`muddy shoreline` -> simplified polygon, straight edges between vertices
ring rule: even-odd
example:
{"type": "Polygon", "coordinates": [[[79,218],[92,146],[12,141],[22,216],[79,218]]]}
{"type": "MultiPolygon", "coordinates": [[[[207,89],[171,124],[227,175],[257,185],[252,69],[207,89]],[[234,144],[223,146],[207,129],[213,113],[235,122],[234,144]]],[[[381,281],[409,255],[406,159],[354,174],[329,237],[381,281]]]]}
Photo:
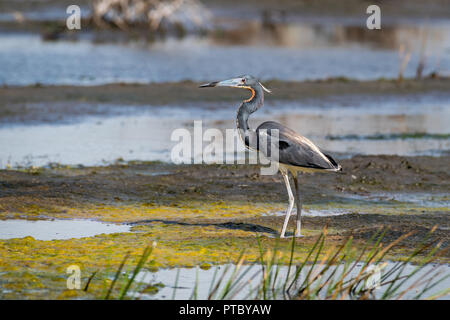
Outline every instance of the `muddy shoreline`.
{"type": "MultiPolygon", "coordinates": [[[[90,218],[120,223],[132,223],[136,225],[146,225],[154,223],[216,226],[220,228],[234,228],[246,230],[252,238],[255,232],[264,232],[276,235],[283,219],[282,215],[274,216],[270,212],[283,211],[286,204],[286,193],[280,176],[261,176],[257,166],[227,165],[177,165],[155,162],[130,162],[101,167],[86,167],[78,168],[55,165],[51,168],[34,168],[0,171],[0,215],[1,219],[16,218],[37,219],[60,218],[90,218]],[[133,212],[120,212],[129,209],[133,212]]],[[[344,169],[342,174],[304,174],[301,179],[306,210],[326,210],[338,208],[346,213],[338,216],[305,216],[304,227],[315,235],[327,223],[339,237],[352,232],[363,239],[381,226],[389,226],[393,231],[390,241],[399,233],[418,230],[417,242],[435,225],[439,226],[436,233],[447,246],[448,239],[448,206],[431,206],[394,199],[395,194],[417,195],[422,194],[435,195],[437,203],[441,201],[448,202],[450,162],[448,157],[358,156],[341,161],[344,169]],[[374,195],[389,195],[373,201],[366,197],[374,195]]],[[[416,245],[416,241],[410,241],[407,247],[416,245]]]]}
{"type": "MultiPolygon", "coordinates": [[[[232,88],[224,88],[220,91],[204,90],[199,96],[198,86],[202,83],[190,81],[182,81],[180,82],[137,84],[131,84],[123,83],[86,86],[69,86],[64,85],[44,86],[40,85],[26,86],[6,86],[0,87],[1,105],[23,102],[41,102],[74,101],[115,103],[158,104],[165,104],[185,102],[210,101],[228,101],[247,96],[245,92],[236,91],[232,88]]],[[[413,79],[405,79],[400,82],[394,79],[382,79],[370,81],[362,81],[343,78],[332,78],[324,80],[302,81],[291,81],[269,80],[263,83],[273,91],[272,95],[266,95],[265,100],[269,101],[274,99],[281,100],[307,99],[330,96],[358,94],[371,96],[388,95],[404,95],[440,92],[448,92],[450,88],[450,78],[443,77],[439,78],[428,78],[419,80],[413,79]]]]}
{"type": "MultiPolygon", "coordinates": [[[[59,122],[79,116],[92,115],[98,116],[127,114],[146,109],[151,110],[151,106],[185,106],[190,107],[198,105],[210,108],[218,108],[225,103],[235,103],[247,97],[247,92],[225,88],[221,90],[204,90],[198,89],[199,82],[183,81],[184,82],[140,84],[113,84],[94,86],[42,86],[38,85],[21,87],[0,87],[0,123],[8,124],[36,122],[59,122]],[[213,104],[220,102],[220,106],[213,104]]],[[[314,105],[318,99],[332,103],[334,99],[344,98],[348,100],[352,98],[365,99],[373,101],[387,97],[406,97],[412,99],[417,99],[422,95],[446,96],[450,90],[450,78],[424,79],[420,80],[406,79],[400,82],[393,80],[359,81],[342,78],[324,80],[293,82],[274,80],[268,81],[264,84],[274,92],[270,95],[266,95],[265,100],[268,105],[273,101],[282,101],[310,102],[314,105]]]]}

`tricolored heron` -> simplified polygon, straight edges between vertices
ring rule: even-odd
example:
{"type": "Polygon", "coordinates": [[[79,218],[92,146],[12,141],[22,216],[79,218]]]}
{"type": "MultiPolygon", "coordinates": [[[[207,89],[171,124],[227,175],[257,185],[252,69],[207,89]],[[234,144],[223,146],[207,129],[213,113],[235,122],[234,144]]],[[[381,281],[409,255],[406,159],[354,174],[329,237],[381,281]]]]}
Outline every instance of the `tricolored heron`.
{"type": "Polygon", "coordinates": [[[299,175],[302,172],[334,172],[342,170],[340,165],[329,155],[324,153],[308,139],[300,135],[283,125],[273,121],[268,121],[263,123],[257,127],[256,131],[251,130],[248,125],[248,116],[258,110],[264,103],[264,91],[270,93],[271,91],[266,88],[255,78],[247,75],[232,79],[204,84],[199,87],[217,87],[222,86],[249,89],[251,93],[250,98],[242,102],[238,110],[236,122],[239,134],[246,147],[250,149],[255,149],[271,159],[272,153],[270,150],[260,147],[259,138],[261,133],[264,133],[270,142],[277,141],[278,155],[275,161],[277,161],[286,186],[289,198],[289,202],[284,221],[280,237],[284,238],[290,215],[295,201],[297,205],[297,213],[295,237],[301,237],[301,216],[302,204],[300,192],[299,175]],[[294,181],[295,193],[291,188],[289,180],[289,172],[292,176],[294,181]]]}

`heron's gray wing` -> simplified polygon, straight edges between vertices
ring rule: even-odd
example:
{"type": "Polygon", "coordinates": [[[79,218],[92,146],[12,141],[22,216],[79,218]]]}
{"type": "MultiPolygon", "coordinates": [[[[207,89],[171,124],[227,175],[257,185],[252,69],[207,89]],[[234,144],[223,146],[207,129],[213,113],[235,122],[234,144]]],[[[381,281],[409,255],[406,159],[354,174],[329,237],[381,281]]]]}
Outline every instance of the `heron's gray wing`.
{"type": "Polygon", "coordinates": [[[340,170],[340,165],[330,156],[324,153],[308,139],[298,134],[294,131],[276,122],[270,121],[261,124],[256,130],[259,142],[263,133],[267,132],[268,146],[270,147],[263,147],[263,141],[258,143],[258,150],[264,153],[266,157],[284,164],[308,168],[331,170],[340,170]],[[278,159],[274,158],[273,153],[271,148],[278,148],[279,152],[278,159]],[[276,138],[276,130],[278,130],[278,142],[276,138]]]}

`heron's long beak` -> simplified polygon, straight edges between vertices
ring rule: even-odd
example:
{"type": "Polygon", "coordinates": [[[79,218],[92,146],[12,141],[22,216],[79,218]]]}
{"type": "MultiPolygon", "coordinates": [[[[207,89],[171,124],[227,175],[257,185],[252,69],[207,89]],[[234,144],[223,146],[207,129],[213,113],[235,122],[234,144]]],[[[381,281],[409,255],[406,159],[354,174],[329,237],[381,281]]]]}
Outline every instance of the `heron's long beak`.
{"type": "Polygon", "coordinates": [[[214,87],[216,86],[218,82],[216,81],[217,82],[212,82],[200,85],[199,88],[210,87],[214,87]]]}
{"type": "Polygon", "coordinates": [[[203,84],[199,86],[200,88],[207,87],[225,86],[230,87],[238,87],[242,85],[242,78],[235,78],[231,79],[225,80],[218,82],[213,82],[205,84],[203,84]]]}

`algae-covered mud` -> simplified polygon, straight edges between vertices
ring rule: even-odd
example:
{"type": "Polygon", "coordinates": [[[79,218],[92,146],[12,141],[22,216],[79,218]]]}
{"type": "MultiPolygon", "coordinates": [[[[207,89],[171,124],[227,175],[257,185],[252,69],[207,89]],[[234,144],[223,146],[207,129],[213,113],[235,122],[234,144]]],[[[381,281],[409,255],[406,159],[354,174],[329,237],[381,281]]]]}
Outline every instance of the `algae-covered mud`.
{"type": "MultiPolygon", "coordinates": [[[[66,268],[71,265],[79,265],[85,282],[96,271],[104,274],[116,270],[127,253],[131,254],[130,265],[136,262],[144,247],[156,241],[151,261],[146,268],[189,267],[236,262],[242,250],[246,249],[245,262],[252,263],[258,260],[259,252],[256,235],[262,235],[261,244],[267,250],[275,245],[283,219],[279,212],[284,210],[287,201],[281,176],[261,176],[257,166],[203,165],[174,165],[156,162],[129,162],[109,166],[76,168],[67,166],[1,171],[0,210],[2,219],[30,219],[34,220],[65,219],[87,219],[131,226],[130,232],[123,232],[52,241],[39,240],[25,234],[16,239],[1,239],[2,297],[66,298],[71,296],[91,297],[105,285],[102,281],[92,282],[92,294],[66,289],[66,268]]],[[[392,261],[405,259],[426,237],[427,233],[437,224],[437,228],[428,242],[441,241],[441,247],[448,247],[448,215],[449,157],[360,156],[341,161],[345,171],[341,174],[306,174],[301,177],[304,200],[303,238],[298,239],[294,256],[295,261],[302,261],[324,226],[328,226],[328,245],[336,244],[352,233],[355,248],[362,246],[381,226],[389,227],[384,242],[393,241],[403,234],[414,230],[413,235],[399,244],[388,256],[392,261]]],[[[289,252],[290,239],[282,240],[280,248],[285,253],[289,252]]],[[[448,263],[450,257],[446,253],[439,258],[440,263],[448,263]]],[[[288,262],[288,255],[281,261],[288,262]]]]}

